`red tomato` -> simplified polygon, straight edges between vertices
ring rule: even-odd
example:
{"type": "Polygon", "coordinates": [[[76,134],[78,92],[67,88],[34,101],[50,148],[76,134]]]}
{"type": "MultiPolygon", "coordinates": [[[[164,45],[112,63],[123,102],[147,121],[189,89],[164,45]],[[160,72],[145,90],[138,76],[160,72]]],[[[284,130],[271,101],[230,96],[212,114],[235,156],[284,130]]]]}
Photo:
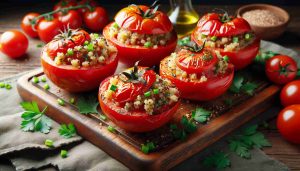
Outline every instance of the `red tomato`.
{"type": "Polygon", "coordinates": [[[108,18],[108,15],[105,9],[99,6],[97,7],[96,7],[91,11],[86,11],[84,14],[84,22],[86,27],[91,30],[97,32],[101,30],[105,27],[106,23],[107,25],[109,20],[108,18]]]}
{"type": "Polygon", "coordinates": [[[74,10],[70,10],[69,12],[68,10],[68,13],[64,15],[64,14],[58,17],[59,20],[62,24],[64,28],[65,29],[69,27],[69,28],[73,29],[77,29],[82,27],[82,18],[79,12],[74,10]]]}
{"type": "Polygon", "coordinates": [[[34,27],[35,30],[33,30],[33,26],[32,26],[31,22],[34,18],[39,16],[39,14],[37,13],[29,13],[23,17],[21,25],[22,30],[29,36],[33,38],[38,37],[37,28],[38,21],[37,21],[35,26],[34,27]]]}
{"type": "MultiPolygon", "coordinates": [[[[230,37],[246,33],[247,32],[251,32],[251,28],[247,21],[242,18],[238,18],[230,16],[227,17],[223,14],[210,13],[203,16],[199,21],[196,27],[191,36],[193,41],[195,41],[198,45],[203,44],[202,40],[197,39],[197,34],[202,34],[210,36],[225,37],[230,37]]],[[[239,50],[233,51],[226,51],[222,48],[214,48],[212,49],[220,51],[222,56],[228,56],[230,63],[234,64],[235,69],[241,69],[245,67],[251,63],[256,56],[259,50],[260,44],[260,39],[255,38],[251,44],[239,50]]]]}
{"type": "Polygon", "coordinates": [[[119,11],[115,17],[115,22],[122,28],[135,32],[142,34],[163,34],[171,32],[173,30],[173,26],[167,15],[160,11],[155,11],[157,12],[153,13],[153,9],[151,9],[149,7],[142,5],[131,5],[119,11]],[[151,10],[151,11],[147,16],[146,10],[151,10]]]}
{"type": "MultiPolygon", "coordinates": [[[[95,7],[99,4],[95,1],[93,0],[80,0],[82,1],[78,2],[78,5],[85,5],[86,4],[92,6],[90,7],[95,7]]],[[[86,8],[81,8],[77,10],[79,11],[82,15],[89,9],[86,8]]]]}
{"type": "Polygon", "coordinates": [[[56,35],[60,33],[61,30],[63,30],[63,26],[61,22],[57,19],[55,18],[52,20],[42,19],[39,23],[37,29],[38,34],[40,39],[46,43],[52,40],[56,35]]]}
{"type": "Polygon", "coordinates": [[[283,55],[277,55],[267,60],[265,66],[265,70],[266,74],[270,81],[271,81],[277,84],[285,84],[291,81],[296,77],[297,73],[297,65],[295,61],[291,57],[283,55]]]}
{"type": "Polygon", "coordinates": [[[136,61],[140,61],[139,65],[146,66],[152,67],[151,66],[159,64],[160,60],[169,55],[174,51],[177,45],[177,35],[175,31],[173,29],[172,33],[172,37],[165,46],[159,46],[156,48],[147,48],[143,46],[137,46],[127,45],[120,42],[114,37],[112,37],[109,33],[109,29],[113,23],[111,23],[104,28],[103,33],[104,37],[109,40],[117,47],[118,51],[118,56],[120,57],[120,61],[130,66],[132,66],[136,61]]]}
{"type": "Polygon", "coordinates": [[[287,106],[294,104],[300,104],[300,80],[294,80],[296,81],[292,81],[284,86],[282,89],[280,94],[281,104],[286,107],[287,106]]]}
{"type": "MultiPolygon", "coordinates": [[[[63,8],[71,7],[72,6],[76,6],[77,4],[76,0],[62,0],[55,5],[53,10],[57,10],[63,8]]],[[[63,12],[59,12],[52,15],[56,18],[57,18],[62,15],[63,15],[63,12]]]]}
{"type": "Polygon", "coordinates": [[[137,111],[121,113],[117,112],[121,110],[121,108],[111,101],[105,102],[102,98],[102,96],[103,92],[107,90],[109,85],[109,78],[108,78],[102,82],[99,89],[99,97],[98,95],[100,105],[103,112],[104,113],[117,125],[121,128],[122,128],[129,131],[136,132],[145,132],[153,130],[158,128],[167,123],[173,117],[177,110],[179,106],[179,102],[178,102],[171,106],[166,106],[164,111],[161,113],[153,115],[150,115],[146,113],[141,111],[137,111]]]}
{"type": "MultiPolygon", "coordinates": [[[[161,77],[169,79],[178,88],[181,93],[181,97],[188,99],[194,100],[203,101],[211,100],[223,94],[227,91],[231,84],[233,79],[234,73],[234,68],[232,64],[228,64],[228,68],[225,74],[215,74],[213,69],[215,65],[211,66],[204,66],[205,70],[203,69],[196,70],[195,73],[203,75],[204,74],[206,76],[207,80],[203,82],[197,81],[198,82],[187,80],[181,79],[181,76],[174,76],[174,72],[173,68],[170,68],[167,61],[174,60],[167,57],[161,61],[160,66],[160,73],[161,77]]],[[[187,55],[187,50],[182,50],[178,54],[186,53],[187,55]]],[[[176,63],[176,67],[179,67],[181,64],[176,63]]],[[[198,58],[198,56],[196,55],[193,57],[198,58]]],[[[175,57],[180,59],[180,56],[175,57]]],[[[195,71],[194,69],[190,71],[195,71]]],[[[213,58],[210,60],[214,60],[213,58]]]]}
{"type": "Polygon", "coordinates": [[[7,31],[2,34],[0,40],[0,48],[1,52],[10,57],[14,59],[18,58],[25,54],[27,50],[28,46],[28,40],[26,36],[21,32],[17,30],[9,30],[11,31],[7,31]]]}
{"type": "Polygon", "coordinates": [[[293,143],[300,144],[300,105],[292,105],[283,109],[279,114],[277,120],[277,127],[282,136],[287,140],[293,143]]]}

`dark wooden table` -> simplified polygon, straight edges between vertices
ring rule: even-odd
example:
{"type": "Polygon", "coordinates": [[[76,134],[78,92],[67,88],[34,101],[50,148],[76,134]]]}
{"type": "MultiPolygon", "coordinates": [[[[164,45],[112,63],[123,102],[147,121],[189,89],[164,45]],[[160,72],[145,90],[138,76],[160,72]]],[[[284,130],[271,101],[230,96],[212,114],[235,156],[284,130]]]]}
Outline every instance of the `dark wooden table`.
{"type": "MultiPolygon", "coordinates": [[[[289,166],[291,170],[300,170],[300,146],[291,144],[282,139],[275,126],[275,119],[270,121],[270,129],[264,131],[267,137],[273,145],[273,147],[264,149],[264,150],[268,155],[277,159],[289,166]]],[[[10,4],[8,0],[7,2],[0,2],[0,34],[9,29],[16,29],[20,30],[20,22],[22,18],[26,13],[34,11],[35,12],[45,12],[51,10],[53,4],[45,3],[28,4],[20,6],[10,4]]],[[[0,53],[0,78],[6,77],[26,71],[40,67],[40,62],[39,57],[41,49],[36,46],[42,42],[36,39],[30,39],[30,45],[26,57],[19,60],[12,60],[0,53]]],[[[283,8],[287,10],[291,16],[291,20],[287,30],[281,37],[273,41],[286,47],[294,49],[300,52],[300,6],[284,6],[283,8]]],[[[225,9],[231,13],[234,14],[236,10],[239,6],[210,6],[194,5],[198,13],[203,14],[210,11],[215,8],[221,8],[225,9]]],[[[102,4],[109,9],[110,19],[123,5],[110,5],[102,4]]],[[[163,9],[167,9],[167,7],[163,5],[163,9]]]]}

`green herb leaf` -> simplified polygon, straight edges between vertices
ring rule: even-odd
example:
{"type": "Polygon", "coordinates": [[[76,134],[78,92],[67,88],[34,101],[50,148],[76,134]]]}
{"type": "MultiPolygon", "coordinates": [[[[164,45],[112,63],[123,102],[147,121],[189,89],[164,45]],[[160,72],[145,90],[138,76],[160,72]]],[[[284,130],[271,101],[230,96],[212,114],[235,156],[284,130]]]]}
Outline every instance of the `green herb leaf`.
{"type": "Polygon", "coordinates": [[[229,149],[234,152],[239,156],[243,158],[250,159],[251,157],[251,155],[249,151],[249,147],[245,144],[240,141],[236,140],[230,140],[229,145],[229,149]]]}
{"type": "Polygon", "coordinates": [[[62,124],[59,129],[59,131],[58,131],[61,136],[68,139],[69,138],[74,137],[76,134],[76,129],[74,125],[74,124],[71,123],[67,125],[66,124],[62,124]]]}
{"type": "Polygon", "coordinates": [[[240,75],[236,75],[233,80],[233,82],[231,86],[230,87],[230,91],[234,92],[235,93],[239,93],[242,86],[242,84],[244,80],[244,78],[240,75]]]}
{"type": "Polygon", "coordinates": [[[268,51],[264,52],[260,51],[257,55],[255,59],[254,60],[255,63],[264,64],[266,60],[267,60],[273,57],[274,56],[278,55],[280,54],[272,51],[268,51]]]}
{"type": "Polygon", "coordinates": [[[183,130],[185,129],[180,129],[176,126],[178,125],[172,124],[171,123],[170,128],[172,133],[175,139],[184,140],[186,139],[187,135],[187,133],[183,130]]]}
{"type": "Polygon", "coordinates": [[[228,154],[226,154],[222,152],[217,152],[207,157],[203,160],[203,165],[206,167],[216,167],[218,169],[224,169],[230,166],[231,164],[229,157],[228,159],[228,154]]]}
{"type": "Polygon", "coordinates": [[[147,142],[146,144],[142,144],[141,149],[142,152],[146,154],[147,154],[155,149],[155,144],[152,142],[147,142]]]}
{"type": "Polygon", "coordinates": [[[254,91],[258,86],[257,84],[249,82],[248,82],[242,86],[241,89],[242,91],[249,95],[253,95],[254,91]]]}
{"type": "Polygon", "coordinates": [[[269,147],[273,146],[271,144],[265,137],[262,133],[258,132],[250,136],[251,139],[255,147],[260,148],[265,147],[269,147]]]}
{"type": "Polygon", "coordinates": [[[185,116],[183,116],[181,120],[181,124],[182,124],[184,129],[187,133],[191,133],[196,131],[197,129],[197,127],[195,123],[194,123],[185,116]]]}
{"type": "Polygon", "coordinates": [[[46,106],[42,112],[41,113],[36,102],[22,102],[21,105],[25,111],[23,112],[21,116],[23,120],[22,119],[21,125],[21,129],[26,132],[31,131],[31,132],[38,131],[45,134],[49,133],[52,125],[51,121],[48,117],[44,115],[44,111],[45,112],[47,108],[46,106]]]}
{"type": "Polygon", "coordinates": [[[90,95],[86,96],[80,96],[78,99],[77,106],[78,108],[80,113],[83,114],[98,114],[97,105],[98,107],[99,103],[97,99],[97,96],[93,95],[90,95]]]}
{"type": "Polygon", "coordinates": [[[192,118],[196,121],[202,123],[208,122],[207,121],[211,115],[211,112],[202,108],[196,108],[196,110],[192,112],[192,118]]]}

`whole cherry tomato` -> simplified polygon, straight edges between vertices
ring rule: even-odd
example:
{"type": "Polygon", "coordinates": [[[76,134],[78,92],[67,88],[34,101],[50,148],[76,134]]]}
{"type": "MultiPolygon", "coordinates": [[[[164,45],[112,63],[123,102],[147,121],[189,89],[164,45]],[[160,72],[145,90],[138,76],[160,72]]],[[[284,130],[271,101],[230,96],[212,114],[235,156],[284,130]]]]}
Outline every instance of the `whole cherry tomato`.
{"type": "Polygon", "coordinates": [[[82,27],[82,18],[79,12],[74,10],[71,10],[69,11],[65,14],[60,15],[58,18],[59,20],[62,24],[64,28],[65,29],[69,27],[69,28],[73,29],[77,29],[82,27]]]}
{"type": "Polygon", "coordinates": [[[203,16],[199,21],[196,27],[191,36],[194,41],[201,45],[205,41],[213,41],[216,45],[207,47],[220,51],[222,56],[228,56],[230,63],[234,64],[235,69],[241,69],[249,65],[253,60],[256,56],[259,50],[260,44],[260,39],[256,37],[254,33],[253,33],[249,24],[245,19],[229,16],[225,12],[225,14],[210,13],[203,16]],[[235,46],[235,44],[230,43],[238,43],[240,47],[236,49],[225,48],[225,44],[221,44],[225,40],[228,45],[235,46]],[[220,45],[217,44],[221,43],[220,45]]]}
{"type": "Polygon", "coordinates": [[[267,60],[265,66],[265,70],[266,74],[270,81],[271,81],[277,84],[285,84],[291,81],[296,77],[297,73],[297,65],[294,59],[288,56],[282,55],[277,55],[267,60]]]}
{"type": "Polygon", "coordinates": [[[87,28],[93,31],[97,32],[103,29],[106,24],[107,26],[108,20],[109,22],[108,15],[105,9],[99,6],[97,7],[96,7],[90,11],[86,11],[84,14],[84,23],[87,28]]]}
{"type": "Polygon", "coordinates": [[[300,105],[292,105],[283,109],[279,114],[277,120],[277,127],[282,136],[287,140],[293,143],[300,144],[300,105]]]}
{"type": "MultiPolygon", "coordinates": [[[[66,7],[76,6],[77,4],[76,0],[62,0],[56,4],[55,5],[53,9],[54,11],[62,8],[68,8],[66,7]]],[[[63,12],[59,12],[52,15],[56,18],[57,18],[61,15],[63,15],[63,12]]]]}
{"type": "MultiPolygon", "coordinates": [[[[93,0],[82,0],[78,2],[78,5],[89,5],[91,7],[95,7],[99,4],[95,1],[93,0]]],[[[81,8],[77,10],[82,14],[83,16],[84,14],[84,13],[89,9],[85,8],[81,8]]]]}
{"type": "Polygon", "coordinates": [[[280,94],[281,104],[286,107],[287,106],[294,104],[300,104],[300,80],[295,80],[290,82],[283,87],[280,94]]]}
{"type": "Polygon", "coordinates": [[[1,52],[14,59],[18,58],[25,54],[27,50],[28,46],[28,40],[26,36],[21,32],[17,30],[9,30],[11,31],[7,31],[2,34],[0,40],[0,48],[1,52]]]}
{"type": "Polygon", "coordinates": [[[49,42],[50,41],[58,34],[63,30],[63,26],[61,22],[57,19],[55,18],[51,20],[46,19],[42,19],[39,23],[37,29],[38,34],[40,39],[45,42],[49,42]]]}
{"type": "Polygon", "coordinates": [[[26,14],[23,18],[21,23],[21,27],[24,32],[25,33],[29,36],[33,38],[38,37],[37,28],[38,21],[36,21],[33,23],[32,23],[34,18],[39,16],[39,14],[37,13],[30,13],[26,14]],[[33,30],[33,25],[31,24],[35,24],[33,30]]]}

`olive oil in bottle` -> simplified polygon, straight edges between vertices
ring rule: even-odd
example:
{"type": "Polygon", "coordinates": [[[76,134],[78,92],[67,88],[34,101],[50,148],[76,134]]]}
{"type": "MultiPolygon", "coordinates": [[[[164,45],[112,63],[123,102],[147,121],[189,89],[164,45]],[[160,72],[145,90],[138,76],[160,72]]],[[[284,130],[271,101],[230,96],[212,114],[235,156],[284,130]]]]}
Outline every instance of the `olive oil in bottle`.
{"type": "Polygon", "coordinates": [[[175,29],[180,37],[184,36],[192,32],[195,27],[196,26],[199,19],[199,15],[197,13],[193,8],[191,0],[170,0],[171,9],[169,13],[168,14],[170,19],[173,24],[175,29]]]}

